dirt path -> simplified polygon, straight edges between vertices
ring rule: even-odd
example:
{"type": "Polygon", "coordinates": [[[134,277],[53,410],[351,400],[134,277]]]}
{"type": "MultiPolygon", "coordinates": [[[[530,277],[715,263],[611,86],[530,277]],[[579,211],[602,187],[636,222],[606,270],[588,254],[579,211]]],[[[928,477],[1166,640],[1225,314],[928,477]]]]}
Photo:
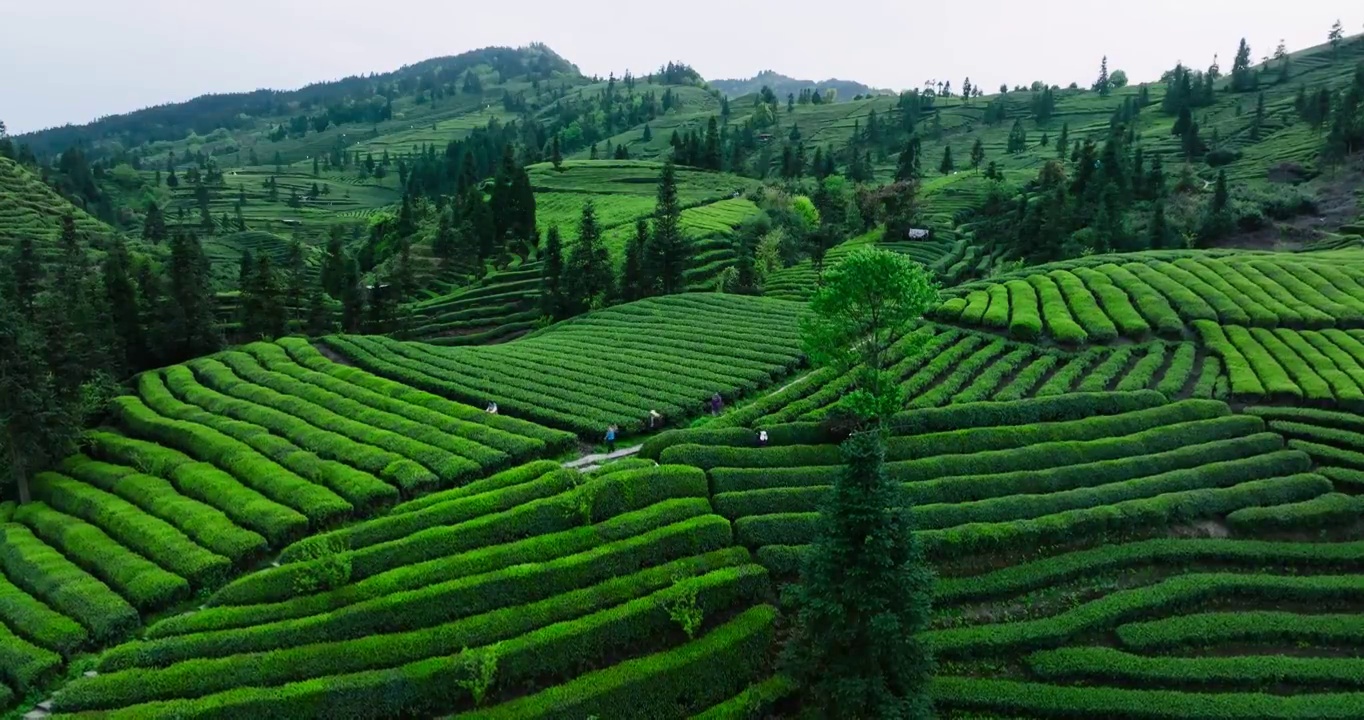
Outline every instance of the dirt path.
{"type": "Polygon", "coordinates": [[[612,453],[585,455],[574,460],[563,463],[563,468],[576,469],[582,472],[588,472],[596,469],[607,462],[636,455],[642,448],[642,444],[620,449],[612,453]]]}

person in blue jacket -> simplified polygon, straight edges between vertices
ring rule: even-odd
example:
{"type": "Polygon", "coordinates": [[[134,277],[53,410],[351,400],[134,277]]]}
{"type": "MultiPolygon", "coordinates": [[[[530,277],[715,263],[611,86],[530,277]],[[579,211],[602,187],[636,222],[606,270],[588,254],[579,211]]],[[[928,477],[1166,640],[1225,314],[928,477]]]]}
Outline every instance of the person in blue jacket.
{"type": "Polygon", "coordinates": [[[605,434],[605,439],[608,449],[608,453],[614,453],[616,449],[616,433],[617,429],[615,425],[609,425],[605,434]]]}

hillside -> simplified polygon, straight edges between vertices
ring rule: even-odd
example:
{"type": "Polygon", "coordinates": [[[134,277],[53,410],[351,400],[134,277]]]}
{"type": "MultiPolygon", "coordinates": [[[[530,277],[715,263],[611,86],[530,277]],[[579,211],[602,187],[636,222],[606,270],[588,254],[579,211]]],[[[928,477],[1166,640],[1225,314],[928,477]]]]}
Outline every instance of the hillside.
{"type": "MultiPolygon", "coordinates": [[[[0,285],[0,443],[0,712],[5,718],[646,718],[664,720],[804,717],[820,700],[781,657],[800,643],[800,596],[827,567],[807,561],[825,531],[844,537],[842,572],[871,556],[913,571],[914,554],[877,550],[892,529],[911,529],[928,569],[922,631],[880,627],[919,608],[882,614],[850,648],[913,637],[936,659],[926,692],[944,720],[1364,718],[1364,35],[1211,77],[1182,67],[1151,85],[1018,89],[970,98],[925,91],[833,101],[729,96],[682,64],[639,77],[588,78],[543,46],[490,49],[292,91],[216,96],[27,136],[46,163],[70,141],[89,148],[92,176],[126,219],[117,230],[79,213],[76,224],[92,249],[163,201],[177,254],[129,273],[93,300],[44,280],[47,299],[70,300],[73,320],[30,315],[0,285]],[[882,346],[865,322],[835,347],[821,347],[812,296],[848,274],[828,271],[875,248],[915,261],[888,286],[936,286],[937,295],[882,346]],[[873,347],[890,380],[876,433],[850,433],[848,406],[869,399],[864,366],[811,367],[828,354],[873,347]],[[121,384],[99,376],[122,349],[121,384]]],[[[47,243],[70,204],[28,169],[0,160],[0,243],[28,234],[47,243]]],[[[883,310],[871,271],[835,311],[864,316],[883,310]]],[[[894,592],[848,575],[821,591],[858,599],[894,592]]]]}
{"type": "Polygon", "coordinates": [[[61,234],[63,216],[69,214],[73,216],[78,234],[85,243],[98,247],[114,233],[113,229],[85,213],[60,196],[25,168],[5,157],[0,157],[0,253],[6,252],[22,237],[32,238],[39,247],[55,245],[61,234]]]}
{"type": "Polygon", "coordinates": [[[806,90],[814,90],[822,93],[833,90],[836,98],[849,99],[859,95],[884,94],[893,94],[892,91],[874,89],[857,81],[831,79],[820,81],[800,80],[769,70],[765,70],[750,78],[709,80],[707,84],[724,95],[735,98],[759,93],[763,87],[769,88],[783,99],[789,94],[797,95],[806,90]]]}

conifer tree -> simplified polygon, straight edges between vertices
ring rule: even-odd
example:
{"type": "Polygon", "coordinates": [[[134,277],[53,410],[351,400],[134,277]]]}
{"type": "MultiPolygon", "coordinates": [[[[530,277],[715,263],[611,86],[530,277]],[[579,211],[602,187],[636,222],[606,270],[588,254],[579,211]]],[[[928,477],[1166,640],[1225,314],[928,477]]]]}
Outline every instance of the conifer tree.
{"type": "Polygon", "coordinates": [[[1112,87],[1107,64],[1107,57],[1105,55],[1101,62],[1101,68],[1099,77],[1095,84],[1093,89],[1097,91],[1101,96],[1106,97],[1110,95],[1112,87]]]}
{"type": "Polygon", "coordinates": [[[177,233],[172,240],[168,270],[167,337],[174,363],[217,351],[222,341],[214,314],[208,262],[198,237],[193,234],[177,233]]]}
{"type": "Polygon", "coordinates": [[[986,157],[986,152],[981,138],[977,137],[971,151],[970,158],[970,163],[973,170],[979,172],[980,168],[986,157]]]}
{"type": "Polygon", "coordinates": [[[1231,86],[1234,92],[1245,92],[1255,89],[1258,80],[1251,68],[1251,50],[1246,40],[1242,37],[1234,61],[1231,74],[1231,86]]]}
{"type": "Polygon", "coordinates": [[[154,245],[158,245],[167,238],[167,231],[163,214],[155,201],[151,201],[148,205],[143,226],[142,239],[154,245]]]}
{"type": "Polygon", "coordinates": [[[148,361],[138,289],[134,279],[132,261],[122,237],[115,237],[109,242],[102,267],[102,281],[106,303],[111,313],[115,346],[111,349],[114,359],[120,362],[125,372],[135,372],[147,367],[148,361]]]}
{"type": "Polygon", "coordinates": [[[666,295],[685,290],[684,274],[686,269],[687,245],[680,226],[681,210],[676,181],[676,168],[671,161],[665,164],[660,176],[653,220],[653,233],[647,248],[645,272],[654,288],[666,295]]]}
{"type": "Polygon", "coordinates": [[[561,151],[561,143],[560,134],[556,133],[552,138],[551,153],[551,162],[554,170],[562,170],[563,159],[561,151]]]}
{"type": "Polygon", "coordinates": [[[1151,249],[1155,250],[1166,249],[1169,244],[1170,231],[1166,217],[1164,201],[1157,201],[1153,208],[1152,218],[1149,224],[1149,244],[1151,249]]]}
{"type": "Polygon", "coordinates": [[[838,415],[848,418],[855,431],[840,447],[844,465],[821,510],[816,538],[803,559],[800,583],[790,589],[795,616],[782,664],[804,693],[803,704],[816,717],[925,719],[933,717],[928,687],[934,663],[923,634],[929,627],[933,578],[915,533],[907,496],[885,472],[885,420],[903,406],[898,385],[886,370],[889,345],[937,299],[937,291],[926,272],[906,257],[883,249],[857,249],[829,272],[810,304],[811,315],[802,323],[802,334],[812,363],[857,372],[857,388],[840,399],[838,415]]]}
{"type": "Polygon", "coordinates": [[[625,258],[621,274],[620,291],[622,299],[628,303],[648,296],[652,284],[646,274],[645,265],[647,251],[651,236],[647,221],[641,218],[636,222],[636,231],[626,248],[625,258]]]}
{"type": "Polygon", "coordinates": [[[551,225],[546,235],[545,245],[540,254],[542,260],[541,311],[543,315],[554,320],[565,318],[562,288],[564,261],[561,235],[557,225],[551,225]]]}
{"type": "Polygon", "coordinates": [[[944,147],[943,157],[940,163],[939,170],[941,174],[948,175],[955,171],[955,166],[950,145],[944,147]]]}
{"type": "Polygon", "coordinates": [[[577,239],[568,252],[561,284],[566,316],[574,316],[598,307],[608,300],[613,293],[614,277],[609,251],[602,242],[593,204],[589,201],[583,207],[577,239]]]}
{"type": "Polygon", "coordinates": [[[1069,127],[1068,123],[1064,123],[1056,142],[1057,157],[1063,161],[1066,159],[1069,146],[1069,127]]]}
{"type": "Polygon", "coordinates": [[[1017,118],[1011,130],[1007,143],[1007,151],[1011,154],[1019,154],[1027,150],[1027,135],[1021,118],[1017,118]]]}
{"type": "Polygon", "coordinates": [[[922,176],[921,167],[921,142],[917,134],[911,134],[899,156],[895,178],[896,182],[909,182],[922,176]]]}

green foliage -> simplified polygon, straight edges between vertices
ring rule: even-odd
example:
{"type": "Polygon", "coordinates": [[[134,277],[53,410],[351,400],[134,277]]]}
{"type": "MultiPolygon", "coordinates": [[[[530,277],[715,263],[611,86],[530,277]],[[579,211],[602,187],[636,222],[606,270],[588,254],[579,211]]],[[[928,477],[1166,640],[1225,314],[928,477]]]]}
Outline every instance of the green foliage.
{"type": "Polygon", "coordinates": [[[499,656],[499,645],[494,645],[473,651],[464,649],[457,657],[455,661],[462,674],[457,684],[471,695],[475,705],[482,705],[495,681],[499,656]]]}

